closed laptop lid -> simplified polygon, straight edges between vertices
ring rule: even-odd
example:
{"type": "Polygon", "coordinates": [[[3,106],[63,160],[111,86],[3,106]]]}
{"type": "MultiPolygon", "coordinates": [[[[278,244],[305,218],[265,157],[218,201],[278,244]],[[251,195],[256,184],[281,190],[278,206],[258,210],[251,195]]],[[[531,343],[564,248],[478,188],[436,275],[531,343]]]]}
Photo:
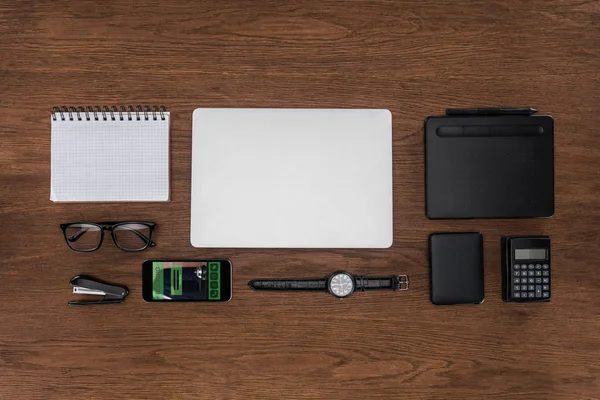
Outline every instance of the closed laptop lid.
{"type": "Polygon", "coordinates": [[[191,223],[191,244],[197,247],[338,248],[386,248],[392,245],[392,133],[391,112],[380,109],[243,109],[199,108],[193,112],[191,223]]]}

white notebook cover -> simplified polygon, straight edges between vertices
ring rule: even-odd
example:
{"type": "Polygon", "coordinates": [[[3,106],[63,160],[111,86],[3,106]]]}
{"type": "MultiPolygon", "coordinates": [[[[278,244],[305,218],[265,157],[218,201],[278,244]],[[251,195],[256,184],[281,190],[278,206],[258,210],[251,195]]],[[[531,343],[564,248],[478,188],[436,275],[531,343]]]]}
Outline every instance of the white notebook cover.
{"type": "Polygon", "coordinates": [[[170,114],[164,111],[157,116],[151,112],[147,121],[143,112],[139,121],[133,112],[132,121],[125,117],[123,121],[117,116],[114,121],[109,117],[103,119],[101,113],[98,121],[82,112],[78,119],[73,112],[71,121],[67,112],[61,113],[56,112],[51,116],[51,181],[50,200],[57,202],[102,202],[169,201],[169,132],[170,114]]]}
{"type": "Polygon", "coordinates": [[[392,127],[391,114],[388,110],[370,109],[196,109],[193,114],[191,221],[191,244],[196,247],[255,248],[386,248],[391,246],[393,237],[392,188],[392,127]]]}

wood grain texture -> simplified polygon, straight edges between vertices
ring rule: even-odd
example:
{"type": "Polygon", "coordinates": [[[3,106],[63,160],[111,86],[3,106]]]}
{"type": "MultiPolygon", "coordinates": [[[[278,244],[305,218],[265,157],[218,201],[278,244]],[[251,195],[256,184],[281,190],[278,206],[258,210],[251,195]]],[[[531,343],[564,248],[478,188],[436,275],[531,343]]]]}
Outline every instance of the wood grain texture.
{"type": "Polygon", "coordinates": [[[600,201],[600,113],[600,2],[583,0],[489,1],[302,1],[56,1],[0,1],[0,399],[56,398],[283,399],[317,398],[498,399],[600,399],[600,201]],[[266,250],[194,249],[189,245],[191,142],[191,114],[195,107],[372,107],[392,110],[394,131],[394,245],[388,250],[266,250]],[[424,214],[423,120],[430,115],[441,115],[448,106],[534,106],[556,118],[556,216],[545,220],[429,221],[424,214]],[[50,145],[49,110],[55,105],[165,104],[172,113],[172,202],[159,204],[54,204],[49,201],[50,145]],[[145,305],[141,298],[141,263],[145,259],[164,257],[229,257],[234,263],[234,299],[228,304],[145,305]],[[476,231],[484,234],[486,303],[478,306],[435,307],[429,302],[427,238],[432,231],[476,231]],[[502,304],[500,294],[500,235],[550,234],[554,259],[552,301],[547,304],[502,304]],[[338,268],[361,274],[407,273],[412,280],[409,292],[357,294],[343,301],[317,294],[258,294],[247,289],[247,280],[258,277],[325,276],[338,268]],[[57,224],[73,220],[100,220],[139,219],[157,221],[156,247],[141,254],[125,254],[107,244],[95,254],[71,253],[64,244],[57,224]],[[71,277],[82,272],[130,286],[130,298],[120,306],[69,308],[71,277]]]}

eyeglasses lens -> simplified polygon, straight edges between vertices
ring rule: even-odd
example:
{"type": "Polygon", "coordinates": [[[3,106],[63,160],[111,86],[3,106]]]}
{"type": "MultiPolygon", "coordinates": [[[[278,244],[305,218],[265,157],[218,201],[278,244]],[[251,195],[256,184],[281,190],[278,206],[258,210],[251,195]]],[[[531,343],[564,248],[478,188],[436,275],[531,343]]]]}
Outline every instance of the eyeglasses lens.
{"type": "Polygon", "coordinates": [[[97,226],[89,224],[72,224],[67,227],[65,231],[65,235],[68,246],[77,251],[88,251],[96,249],[99,245],[101,241],[102,233],[101,229],[97,226]]]}
{"type": "Polygon", "coordinates": [[[129,251],[137,251],[145,249],[149,245],[151,230],[149,226],[141,224],[130,223],[128,224],[124,224],[118,225],[113,228],[113,237],[118,246],[129,251]]]}

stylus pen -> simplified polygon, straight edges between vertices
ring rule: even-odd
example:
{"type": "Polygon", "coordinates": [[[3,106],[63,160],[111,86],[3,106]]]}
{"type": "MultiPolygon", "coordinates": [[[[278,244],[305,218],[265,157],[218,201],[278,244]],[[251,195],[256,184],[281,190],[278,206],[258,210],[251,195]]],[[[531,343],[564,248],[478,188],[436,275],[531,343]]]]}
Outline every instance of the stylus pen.
{"type": "Polygon", "coordinates": [[[512,115],[531,115],[537,112],[537,109],[529,107],[522,107],[520,108],[448,108],[446,111],[446,115],[512,115]]]}

